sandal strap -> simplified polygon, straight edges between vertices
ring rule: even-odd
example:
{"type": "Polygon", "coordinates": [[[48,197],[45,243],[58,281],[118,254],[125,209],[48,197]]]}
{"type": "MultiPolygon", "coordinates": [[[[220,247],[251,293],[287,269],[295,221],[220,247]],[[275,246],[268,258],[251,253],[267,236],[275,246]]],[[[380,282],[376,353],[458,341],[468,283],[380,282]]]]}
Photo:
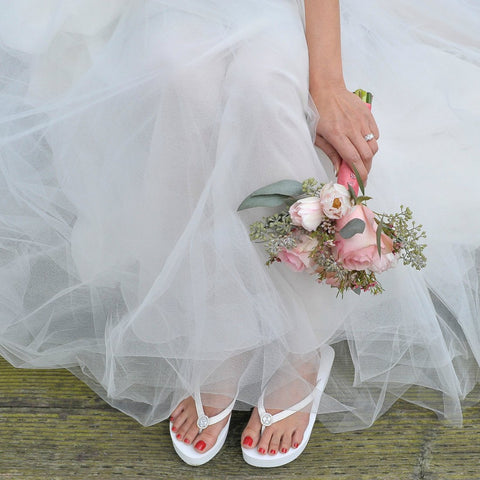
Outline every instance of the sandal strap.
{"type": "MultiPolygon", "coordinates": [[[[317,389],[318,384],[313,388],[312,392],[303,399],[287,409],[283,410],[280,412],[273,415],[265,411],[264,402],[264,392],[262,392],[258,402],[258,411],[261,423],[263,427],[269,426],[276,422],[280,421],[290,416],[299,411],[300,411],[308,405],[313,402],[314,398],[314,393],[317,389]]],[[[320,378],[319,381],[320,384],[320,378]]]]}
{"type": "Polygon", "coordinates": [[[209,426],[219,422],[227,417],[232,411],[234,407],[236,400],[236,394],[232,401],[226,408],[216,415],[209,417],[205,414],[201,400],[201,396],[199,391],[195,391],[193,396],[198,417],[197,421],[197,425],[200,431],[204,430],[209,426]]]}

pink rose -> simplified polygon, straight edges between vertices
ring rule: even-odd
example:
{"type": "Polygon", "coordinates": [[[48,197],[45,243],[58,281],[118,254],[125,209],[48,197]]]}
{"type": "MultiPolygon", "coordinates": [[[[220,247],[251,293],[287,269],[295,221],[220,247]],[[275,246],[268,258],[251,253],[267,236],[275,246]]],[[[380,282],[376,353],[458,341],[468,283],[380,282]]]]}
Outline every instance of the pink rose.
{"type": "Polygon", "coordinates": [[[289,211],[292,221],[293,225],[304,227],[303,228],[308,231],[315,231],[324,218],[321,203],[319,197],[308,197],[297,200],[290,208],[289,211]]]}
{"type": "Polygon", "coordinates": [[[278,258],[284,263],[288,265],[291,269],[297,272],[300,272],[304,270],[311,270],[314,266],[314,260],[309,256],[318,245],[318,241],[306,235],[302,235],[297,239],[297,243],[295,247],[291,249],[281,249],[278,254],[278,258]]]}
{"type": "Polygon", "coordinates": [[[380,273],[394,266],[396,262],[396,258],[393,252],[393,240],[382,232],[381,237],[381,248],[382,256],[378,254],[376,237],[377,225],[374,219],[374,215],[372,211],[363,205],[357,205],[348,213],[335,223],[337,229],[335,245],[338,261],[342,263],[347,270],[369,270],[376,273],[380,273]],[[355,234],[351,238],[347,239],[342,238],[338,232],[350,221],[355,218],[362,219],[365,223],[365,231],[361,234],[355,234]]]}
{"type": "Polygon", "coordinates": [[[331,219],[338,219],[345,215],[352,207],[351,203],[350,194],[345,186],[335,183],[328,183],[323,186],[320,192],[320,196],[319,197],[323,212],[325,216],[331,219]]]}

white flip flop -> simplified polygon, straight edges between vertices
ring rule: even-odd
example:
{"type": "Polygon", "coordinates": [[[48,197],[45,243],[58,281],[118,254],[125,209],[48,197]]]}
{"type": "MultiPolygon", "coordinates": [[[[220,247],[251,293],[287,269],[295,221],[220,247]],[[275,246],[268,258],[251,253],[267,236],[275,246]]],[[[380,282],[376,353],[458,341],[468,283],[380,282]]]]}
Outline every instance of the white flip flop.
{"type": "Polygon", "coordinates": [[[260,454],[256,448],[249,449],[242,447],[242,451],[245,462],[253,466],[264,468],[282,466],[296,459],[303,451],[308,443],[316,419],[319,403],[329,377],[335,354],[333,348],[328,345],[320,346],[320,367],[317,376],[317,383],[311,394],[306,397],[302,400],[288,409],[273,415],[265,411],[263,400],[264,393],[261,395],[258,405],[258,411],[262,425],[262,433],[267,426],[284,419],[293,414],[305,408],[308,404],[312,404],[309,421],[303,437],[302,441],[297,448],[290,448],[287,453],[278,453],[274,455],[264,454],[260,454]]]}
{"type": "MultiPolygon", "coordinates": [[[[227,423],[223,428],[217,438],[216,442],[212,448],[205,453],[201,453],[195,450],[193,445],[184,443],[183,441],[177,439],[175,434],[172,430],[172,422],[170,422],[170,434],[175,451],[182,460],[189,465],[196,466],[203,465],[213,458],[220,450],[224,445],[227,435],[230,423],[230,417],[227,423]]],[[[226,418],[232,411],[235,404],[236,398],[222,411],[218,414],[212,417],[208,417],[204,412],[199,392],[195,392],[193,396],[198,416],[197,423],[200,432],[209,426],[219,422],[226,418]]]]}

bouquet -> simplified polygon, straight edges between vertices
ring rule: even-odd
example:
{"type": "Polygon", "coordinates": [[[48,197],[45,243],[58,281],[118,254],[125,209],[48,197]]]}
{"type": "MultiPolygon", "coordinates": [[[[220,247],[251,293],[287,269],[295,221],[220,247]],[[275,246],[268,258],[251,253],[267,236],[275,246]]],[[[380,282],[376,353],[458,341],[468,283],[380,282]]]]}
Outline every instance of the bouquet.
{"type": "MultiPolygon", "coordinates": [[[[352,171],[346,163],[342,162],[336,183],[320,183],[311,177],[302,182],[292,180],[283,180],[256,190],[241,203],[238,210],[256,207],[284,207],[280,211],[250,225],[250,237],[252,241],[265,243],[265,249],[268,256],[267,265],[277,262],[284,263],[296,272],[307,272],[314,276],[319,283],[325,283],[336,289],[343,296],[345,291],[352,290],[356,293],[367,292],[378,294],[384,291],[376,275],[395,266],[400,261],[419,270],[427,264],[423,251],[426,246],[421,240],[426,237],[421,225],[417,225],[409,208],[402,205],[397,213],[377,213],[368,208],[367,203],[371,198],[366,196],[364,185],[357,171],[352,171]]],[[[370,105],[371,94],[362,90],[354,92],[370,105]]]]}

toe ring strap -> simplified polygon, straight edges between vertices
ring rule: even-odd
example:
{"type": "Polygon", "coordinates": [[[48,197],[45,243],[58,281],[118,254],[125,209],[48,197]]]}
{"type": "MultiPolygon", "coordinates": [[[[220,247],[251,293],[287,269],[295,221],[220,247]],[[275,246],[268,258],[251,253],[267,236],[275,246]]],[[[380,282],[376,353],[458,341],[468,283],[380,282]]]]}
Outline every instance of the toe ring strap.
{"type": "Polygon", "coordinates": [[[200,393],[199,391],[195,391],[194,395],[193,395],[197,412],[198,419],[197,420],[197,426],[200,432],[205,429],[209,426],[219,422],[228,416],[232,411],[234,407],[236,400],[236,395],[230,404],[223,410],[218,414],[209,418],[204,412],[202,403],[200,393]]]}
{"type": "Polygon", "coordinates": [[[308,405],[313,402],[314,398],[313,393],[307,395],[304,399],[292,406],[287,409],[273,415],[267,412],[266,411],[264,405],[264,394],[262,393],[258,402],[258,412],[262,426],[267,427],[278,421],[282,420],[295,413],[302,410],[308,405]]]}

